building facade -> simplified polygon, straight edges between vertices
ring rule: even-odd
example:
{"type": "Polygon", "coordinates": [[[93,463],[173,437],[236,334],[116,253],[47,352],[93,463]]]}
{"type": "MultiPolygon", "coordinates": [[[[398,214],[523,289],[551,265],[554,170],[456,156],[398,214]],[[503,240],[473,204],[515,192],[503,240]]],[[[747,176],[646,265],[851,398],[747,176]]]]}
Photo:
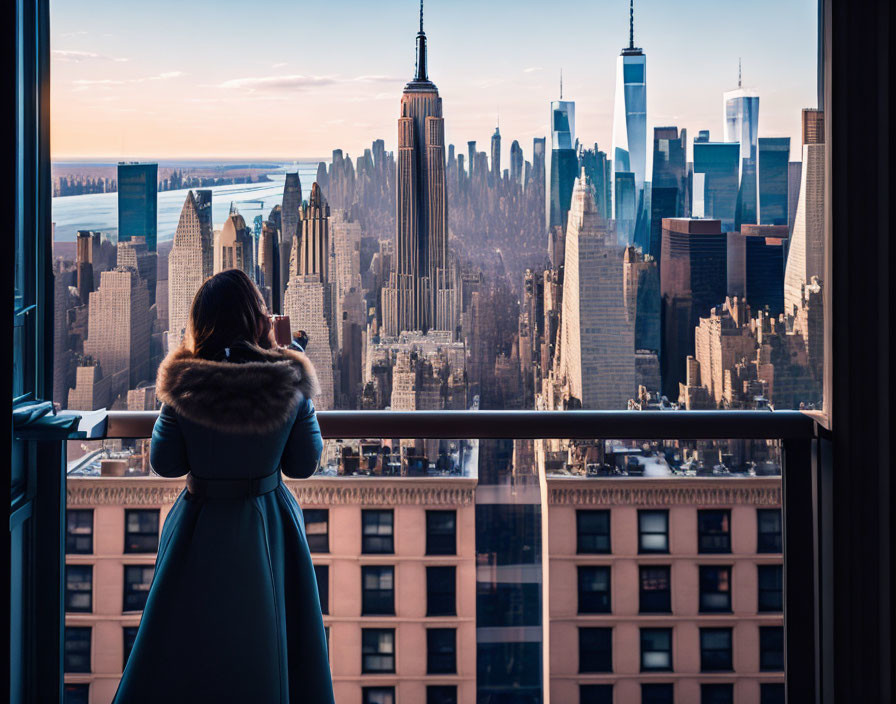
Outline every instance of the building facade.
{"type": "Polygon", "coordinates": [[[148,250],[155,252],[157,248],[157,210],[158,164],[127,163],[121,162],[117,168],[118,192],[118,241],[123,242],[137,236],[145,237],[148,250]]]}

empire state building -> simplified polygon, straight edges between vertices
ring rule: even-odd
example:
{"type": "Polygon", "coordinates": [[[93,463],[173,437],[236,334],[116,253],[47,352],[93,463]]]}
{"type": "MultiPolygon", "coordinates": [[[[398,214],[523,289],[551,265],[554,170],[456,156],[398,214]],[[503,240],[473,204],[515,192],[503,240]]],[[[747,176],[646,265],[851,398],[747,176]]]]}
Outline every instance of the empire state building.
{"type": "Polygon", "coordinates": [[[383,325],[386,336],[398,336],[402,331],[456,330],[456,305],[448,258],[447,200],[445,169],[444,121],[442,115],[442,102],[436,86],[427,77],[426,35],[423,30],[423,8],[421,0],[415,77],[404,88],[398,125],[398,143],[396,192],[396,232],[392,271],[388,285],[383,290],[383,325]]]}

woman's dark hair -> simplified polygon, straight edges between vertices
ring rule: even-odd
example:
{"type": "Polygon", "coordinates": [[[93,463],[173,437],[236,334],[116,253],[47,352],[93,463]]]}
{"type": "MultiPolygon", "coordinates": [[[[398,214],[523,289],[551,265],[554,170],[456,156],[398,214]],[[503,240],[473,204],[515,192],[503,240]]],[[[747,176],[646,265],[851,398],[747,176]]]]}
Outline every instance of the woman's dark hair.
{"type": "Polygon", "coordinates": [[[212,360],[226,359],[235,362],[249,361],[258,358],[257,348],[269,349],[275,346],[272,334],[271,322],[263,299],[257,287],[242,270],[232,269],[221,272],[206,280],[198,290],[191,305],[186,342],[196,357],[212,360]]]}

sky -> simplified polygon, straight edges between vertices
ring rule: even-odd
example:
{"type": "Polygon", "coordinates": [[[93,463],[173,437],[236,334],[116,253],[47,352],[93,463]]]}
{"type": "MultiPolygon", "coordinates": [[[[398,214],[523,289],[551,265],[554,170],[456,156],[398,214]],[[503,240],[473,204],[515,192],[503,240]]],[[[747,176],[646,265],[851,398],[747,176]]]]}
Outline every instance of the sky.
{"type": "MultiPolygon", "coordinates": [[[[259,158],[285,160],[327,157],[337,147],[355,157],[379,137],[394,150],[401,90],[413,75],[419,6],[416,0],[327,0],[189,1],[51,0],[51,136],[53,159],[259,158]]],[[[430,77],[442,95],[447,139],[462,151],[473,138],[484,151],[498,122],[503,138],[502,163],[508,164],[510,143],[518,139],[530,160],[533,137],[548,135],[549,102],[558,97],[562,69],[564,98],[576,101],[576,135],[583,144],[610,151],[616,58],[628,41],[628,0],[426,0],[425,15],[430,77]]],[[[759,136],[791,136],[791,159],[799,159],[800,109],[816,106],[817,0],[635,0],[635,42],[647,55],[648,126],[676,125],[694,136],[699,129],[710,129],[712,138],[722,140],[722,93],[737,86],[738,58],[743,61],[743,85],[760,93],[759,136]]]]}

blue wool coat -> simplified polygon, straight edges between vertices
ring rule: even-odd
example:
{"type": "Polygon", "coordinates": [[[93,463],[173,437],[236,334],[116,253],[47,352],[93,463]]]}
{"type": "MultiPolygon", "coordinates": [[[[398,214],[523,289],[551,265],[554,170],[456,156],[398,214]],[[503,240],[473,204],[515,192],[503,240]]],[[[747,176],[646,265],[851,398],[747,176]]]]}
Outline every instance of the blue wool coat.
{"type": "MultiPolygon", "coordinates": [[[[114,700],[115,704],[193,702],[249,702],[261,704],[333,704],[333,694],[319,597],[300,506],[282,483],[272,491],[256,496],[217,498],[181,492],[162,529],[155,573],[134,645],[114,700]]],[[[162,362],[156,391],[164,403],[151,441],[151,463],[156,473],[170,478],[188,474],[208,480],[258,478],[280,470],[289,477],[308,478],[317,467],[323,445],[311,398],[316,386],[313,368],[302,353],[285,350],[259,351],[259,360],[243,364],[198,360],[181,348],[162,362]]]]}

